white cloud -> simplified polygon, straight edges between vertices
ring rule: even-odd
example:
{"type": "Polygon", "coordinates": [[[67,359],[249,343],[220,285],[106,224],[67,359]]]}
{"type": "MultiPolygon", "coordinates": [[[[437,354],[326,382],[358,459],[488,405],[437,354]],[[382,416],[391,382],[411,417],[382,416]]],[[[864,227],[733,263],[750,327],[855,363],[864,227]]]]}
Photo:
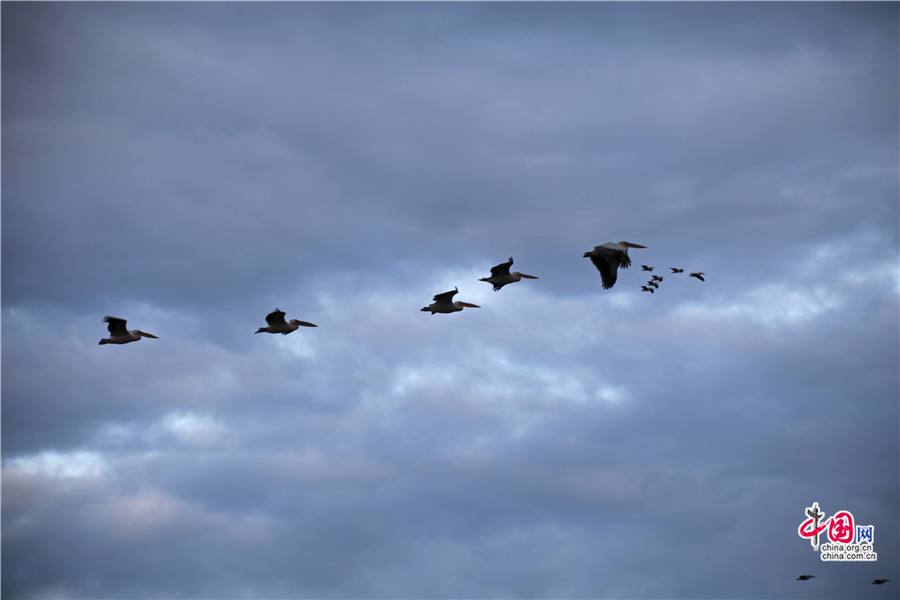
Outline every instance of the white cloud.
{"type": "Polygon", "coordinates": [[[103,454],[91,451],[81,450],[62,452],[48,450],[31,455],[14,458],[5,461],[4,469],[9,468],[30,475],[47,477],[57,479],[100,479],[106,476],[110,469],[110,465],[103,454]]]}
{"type": "Polygon", "coordinates": [[[162,418],[162,426],[167,430],[173,433],[181,440],[195,445],[206,447],[216,445],[231,435],[231,430],[211,415],[203,415],[191,412],[177,411],[169,414],[162,418]]]}

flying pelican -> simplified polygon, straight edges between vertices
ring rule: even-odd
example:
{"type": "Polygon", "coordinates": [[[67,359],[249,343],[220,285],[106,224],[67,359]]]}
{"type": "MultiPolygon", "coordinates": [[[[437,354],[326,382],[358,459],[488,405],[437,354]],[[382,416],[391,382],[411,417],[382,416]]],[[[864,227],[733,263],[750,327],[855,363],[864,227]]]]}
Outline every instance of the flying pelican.
{"type": "Polygon", "coordinates": [[[656,281],[648,281],[647,285],[652,287],[657,288],[659,287],[659,283],[656,281]]]}
{"type": "Polygon", "coordinates": [[[873,579],[872,584],[880,585],[887,582],[889,582],[892,580],[880,578],[882,579],[873,579]]]}
{"type": "Polygon", "coordinates": [[[600,273],[603,289],[611,289],[617,280],[617,268],[627,268],[632,264],[627,252],[628,248],[647,248],[644,246],[624,241],[617,243],[610,242],[597,246],[593,250],[584,253],[584,257],[590,258],[592,262],[600,273]]]}
{"type": "Polygon", "coordinates": [[[654,267],[652,266],[642,265],[642,271],[648,271],[652,272],[654,269],[654,267]]]}
{"type": "Polygon", "coordinates": [[[310,327],[317,327],[317,325],[308,322],[292,319],[288,322],[285,321],[285,313],[276,307],[276,309],[265,317],[268,326],[259,328],[255,333],[265,332],[272,333],[279,333],[286,335],[296,330],[301,326],[310,327]]]}
{"type": "Polygon", "coordinates": [[[421,309],[421,311],[430,311],[433,315],[436,313],[450,313],[460,311],[465,307],[480,308],[480,306],[460,301],[452,302],[452,297],[459,292],[457,287],[454,290],[435,295],[433,298],[434,302],[430,305],[421,309]]]}
{"type": "Polygon", "coordinates": [[[654,293],[654,289],[653,287],[645,286],[641,286],[641,290],[645,292],[647,292],[654,293]]]}
{"type": "Polygon", "coordinates": [[[111,334],[109,338],[104,338],[100,340],[99,344],[124,344],[139,340],[143,337],[158,339],[157,336],[138,330],[134,330],[128,331],[126,327],[127,320],[109,316],[105,316],[103,321],[108,323],[108,330],[111,334]]]}
{"type": "Polygon", "coordinates": [[[673,274],[680,273],[681,273],[685,270],[681,268],[670,268],[673,274]]]}
{"type": "Polygon", "coordinates": [[[484,281],[493,284],[493,291],[497,291],[507,284],[517,282],[522,278],[533,279],[538,279],[537,277],[521,273],[516,271],[510,272],[510,268],[513,263],[513,257],[510,257],[508,261],[491,268],[491,277],[485,278],[480,278],[479,281],[484,281]]]}
{"type": "Polygon", "coordinates": [[[652,278],[653,281],[655,281],[659,282],[663,281],[664,277],[656,275],[653,275],[652,278]]]}
{"type": "Polygon", "coordinates": [[[704,276],[703,278],[704,273],[702,272],[695,272],[689,274],[689,277],[694,277],[700,280],[701,281],[705,281],[704,276]]]}
{"type": "Polygon", "coordinates": [[[797,580],[805,581],[816,577],[813,575],[804,574],[797,577],[797,580]]]}

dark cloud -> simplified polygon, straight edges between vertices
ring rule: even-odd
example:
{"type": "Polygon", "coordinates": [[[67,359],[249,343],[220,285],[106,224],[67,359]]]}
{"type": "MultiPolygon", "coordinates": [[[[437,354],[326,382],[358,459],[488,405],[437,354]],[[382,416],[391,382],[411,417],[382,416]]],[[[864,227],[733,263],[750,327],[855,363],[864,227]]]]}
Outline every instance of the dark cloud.
{"type": "Polygon", "coordinates": [[[899,580],[898,565],[898,265],[898,115],[897,6],[889,3],[268,3],[15,3],[3,5],[3,597],[400,597],[890,597],[893,589],[868,584],[875,576],[899,580]],[[829,514],[845,509],[876,529],[877,563],[823,563],[796,530],[814,500],[829,514]],[[609,292],[583,253],[599,243],[624,239],[644,244],[609,292]],[[107,313],[160,337],[125,346],[99,346],[107,313]],[[319,326],[284,336],[253,333],[275,306],[319,326]],[[433,295],[454,288],[481,308],[436,317],[419,311],[433,295]],[[494,292],[480,278],[512,254],[517,268],[538,277],[494,292]],[[665,277],[656,294],[642,294],[643,263],[665,277]]]}

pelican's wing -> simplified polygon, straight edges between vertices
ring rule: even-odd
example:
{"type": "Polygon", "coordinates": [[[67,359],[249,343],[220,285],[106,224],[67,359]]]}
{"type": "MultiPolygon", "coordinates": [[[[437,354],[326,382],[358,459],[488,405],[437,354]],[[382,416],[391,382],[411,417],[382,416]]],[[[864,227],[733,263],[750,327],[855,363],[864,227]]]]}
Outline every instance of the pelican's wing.
{"type": "Polygon", "coordinates": [[[602,282],[602,288],[607,289],[612,288],[616,281],[618,267],[625,268],[630,267],[631,261],[627,254],[622,247],[617,244],[610,243],[594,247],[594,252],[590,254],[590,259],[600,273],[602,282]]]}
{"type": "Polygon", "coordinates": [[[505,276],[510,274],[510,269],[513,263],[513,259],[511,256],[508,261],[495,266],[491,268],[491,273],[492,277],[505,276]]]}
{"type": "Polygon", "coordinates": [[[590,259],[600,273],[603,289],[610,289],[615,284],[617,277],[617,268],[614,266],[609,258],[603,255],[590,254],[590,259]]]}
{"type": "Polygon", "coordinates": [[[114,335],[121,335],[127,333],[126,320],[109,316],[105,316],[104,320],[108,325],[108,330],[110,334],[114,335]]]}
{"type": "Polygon", "coordinates": [[[285,325],[285,312],[280,310],[276,307],[275,311],[269,313],[266,317],[266,322],[270,325],[285,325]]]}
{"type": "Polygon", "coordinates": [[[631,260],[627,253],[627,247],[617,243],[609,242],[602,245],[595,247],[595,251],[601,252],[610,258],[614,265],[620,268],[627,268],[631,266],[631,260]]]}
{"type": "Polygon", "coordinates": [[[458,289],[450,291],[435,295],[433,298],[434,301],[438,303],[452,303],[452,299],[454,295],[458,293],[458,289]]]}

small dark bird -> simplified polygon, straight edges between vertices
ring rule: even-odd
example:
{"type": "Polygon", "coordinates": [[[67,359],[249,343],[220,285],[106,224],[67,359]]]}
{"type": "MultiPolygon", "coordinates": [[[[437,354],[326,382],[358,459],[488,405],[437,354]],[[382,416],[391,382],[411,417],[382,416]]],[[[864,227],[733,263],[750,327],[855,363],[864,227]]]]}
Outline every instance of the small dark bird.
{"type": "Polygon", "coordinates": [[[652,279],[653,281],[657,281],[659,282],[663,281],[664,278],[662,276],[654,275],[653,274],[652,279]]]}
{"type": "Polygon", "coordinates": [[[684,270],[685,269],[677,268],[670,268],[673,274],[678,273],[682,273],[684,270]]]}
{"type": "Polygon", "coordinates": [[[813,575],[805,574],[797,577],[797,580],[805,581],[811,579],[816,577],[813,575]]]}
{"type": "Polygon", "coordinates": [[[653,286],[654,288],[658,288],[659,286],[658,282],[654,281],[649,281],[648,284],[649,286],[653,286]]]}
{"type": "Polygon", "coordinates": [[[703,278],[704,273],[702,272],[695,272],[689,274],[689,277],[694,277],[700,280],[701,281],[705,281],[704,276],[703,278]]]}
{"type": "Polygon", "coordinates": [[[139,340],[143,337],[158,339],[156,335],[151,334],[138,330],[127,330],[127,320],[109,316],[105,316],[104,320],[108,325],[108,330],[111,335],[109,338],[102,338],[99,343],[100,345],[109,344],[124,344],[139,340]]]}
{"type": "Polygon", "coordinates": [[[317,327],[317,325],[308,322],[292,319],[288,322],[285,321],[285,313],[276,307],[275,311],[268,314],[265,318],[268,325],[265,327],[260,327],[255,333],[265,332],[272,333],[279,333],[286,335],[298,329],[299,326],[312,327],[317,327]]]}
{"type": "Polygon", "coordinates": [[[653,271],[654,269],[654,267],[652,266],[642,265],[642,271],[653,271]]]}
{"type": "Polygon", "coordinates": [[[645,292],[647,292],[654,293],[654,288],[646,286],[641,286],[641,290],[645,292]]]}
{"type": "Polygon", "coordinates": [[[880,585],[887,582],[892,581],[888,579],[876,579],[872,581],[872,584],[880,585]]]}

